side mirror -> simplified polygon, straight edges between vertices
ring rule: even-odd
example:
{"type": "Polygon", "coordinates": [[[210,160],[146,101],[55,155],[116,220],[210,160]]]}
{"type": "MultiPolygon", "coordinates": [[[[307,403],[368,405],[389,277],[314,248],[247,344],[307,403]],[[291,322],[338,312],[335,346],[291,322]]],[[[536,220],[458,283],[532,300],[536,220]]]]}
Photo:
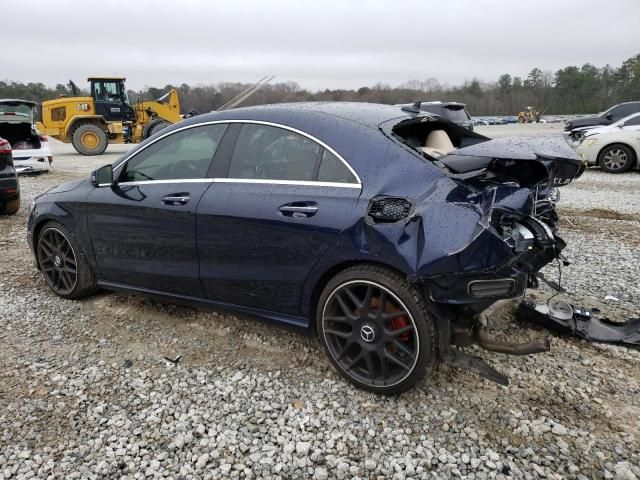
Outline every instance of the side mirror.
{"type": "Polygon", "coordinates": [[[113,186],[114,182],[113,177],[113,168],[111,164],[99,168],[91,173],[91,182],[94,187],[98,187],[113,186]]]}
{"type": "Polygon", "coordinates": [[[613,114],[610,113],[606,115],[605,118],[609,120],[613,120],[614,116],[613,118],[613,114]]]}
{"type": "Polygon", "coordinates": [[[621,128],[625,126],[624,122],[621,123],[617,125],[619,129],[620,128],[621,128]]]}

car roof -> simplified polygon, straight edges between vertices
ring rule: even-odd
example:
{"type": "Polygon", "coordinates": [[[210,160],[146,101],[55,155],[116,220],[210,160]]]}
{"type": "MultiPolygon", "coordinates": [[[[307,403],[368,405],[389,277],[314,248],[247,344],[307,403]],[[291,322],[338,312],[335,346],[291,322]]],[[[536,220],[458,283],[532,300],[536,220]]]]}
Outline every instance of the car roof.
{"type": "Polygon", "coordinates": [[[28,100],[16,99],[0,99],[0,104],[10,104],[8,105],[24,104],[28,105],[33,106],[37,105],[37,103],[33,101],[28,100]]]}
{"type": "Polygon", "coordinates": [[[307,123],[312,120],[317,123],[334,125],[337,119],[344,120],[362,127],[377,129],[381,123],[394,119],[401,120],[410,116],[396,106],[361,102],[298,102],[244,107],[218,112],[213,112],[193,117],[193,123],[226,119],[233,120],[241,119],[263,121],[278,121],[297,128],[294,124],[307,123]]]}

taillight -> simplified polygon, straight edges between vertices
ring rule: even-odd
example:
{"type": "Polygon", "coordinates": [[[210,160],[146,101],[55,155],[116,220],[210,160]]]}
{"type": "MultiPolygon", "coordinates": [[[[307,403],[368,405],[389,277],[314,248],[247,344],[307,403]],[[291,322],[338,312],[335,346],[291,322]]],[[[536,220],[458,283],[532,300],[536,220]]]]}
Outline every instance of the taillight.
{"type": "Polygon", "coordinates": [[[48,142],[48,141],[47,137],[43,135],[40,135],[38,136],[40,141],[43,142],[48,142]]]}
{"type": "Polygon", "coordinates": [[[11,147],[10,143],[6,140],[2,139],[0,139],[0,153],[11,153],[12,150],[11,147]]]}

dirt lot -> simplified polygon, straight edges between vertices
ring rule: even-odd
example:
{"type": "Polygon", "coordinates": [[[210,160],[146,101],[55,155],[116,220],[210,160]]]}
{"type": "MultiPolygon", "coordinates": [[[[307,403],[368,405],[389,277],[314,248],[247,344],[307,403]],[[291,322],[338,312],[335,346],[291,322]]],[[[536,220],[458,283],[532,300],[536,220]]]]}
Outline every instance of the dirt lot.
{"type": "MultiPolygon", "coordinates": [[[[78,303],[55,298],[34,268],[25,237],[29,203],[36,195],[61,182],[85,176],[93,168],[116,161],[128,146],[112,146],[100,157],[79,157],[70,146],[52,142],[55,156],[54,170],[46,175],[22,178],[23,204],[18,216],[0,218],[0,245],[3,255],[0,277],[0,478],[399,478],[640,478],[640,352],[620,347],[590,344],[522,324],[508,307],[490,320],[490,330],[521,339],[552,334],[552,352],[528,357],[513,357],[482,352],[482,357],[512,378],[510,387],[497,386],[466,372],[441,368],[416,389],[396,398],[378,397],[350,387],[337,376],[314,339],[251,319],[217,312],[203,312],[124,295],[101,293],[78,303]],[[183,355],[177,366],[162,359],[183,355]]],[[[582,178],[562,191],[561,212],[563,231],[573,265],[563,271],[563,282],[573,298],[599,307],[615,321],[640,313],[640,171],[616,176],[589,169],[582,178]],[[604,300],[608,294],[619,300],[604,300]]],[[[491,135],[558,133],[562,125],[507,125],[478,128],[481,133],[491,135]]],[[[548,267],[548,275],[553,278],[557,270],[548,267]]]]}

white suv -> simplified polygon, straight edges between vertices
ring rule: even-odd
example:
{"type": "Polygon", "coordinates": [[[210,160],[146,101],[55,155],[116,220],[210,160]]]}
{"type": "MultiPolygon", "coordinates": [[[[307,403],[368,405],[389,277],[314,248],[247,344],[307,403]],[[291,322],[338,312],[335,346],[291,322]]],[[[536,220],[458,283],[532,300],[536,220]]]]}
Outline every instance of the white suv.
{"type": "Polygon", "coordinates": [[[35,122],[35,111],[36,103],[28,100],[12,99],[0,99],[0,136],[10,142],[13,153],[13,162],[17,173],[45,172],[50,170],[52,160],[52,153],[47,138],[38,132],[35,122]]]}

